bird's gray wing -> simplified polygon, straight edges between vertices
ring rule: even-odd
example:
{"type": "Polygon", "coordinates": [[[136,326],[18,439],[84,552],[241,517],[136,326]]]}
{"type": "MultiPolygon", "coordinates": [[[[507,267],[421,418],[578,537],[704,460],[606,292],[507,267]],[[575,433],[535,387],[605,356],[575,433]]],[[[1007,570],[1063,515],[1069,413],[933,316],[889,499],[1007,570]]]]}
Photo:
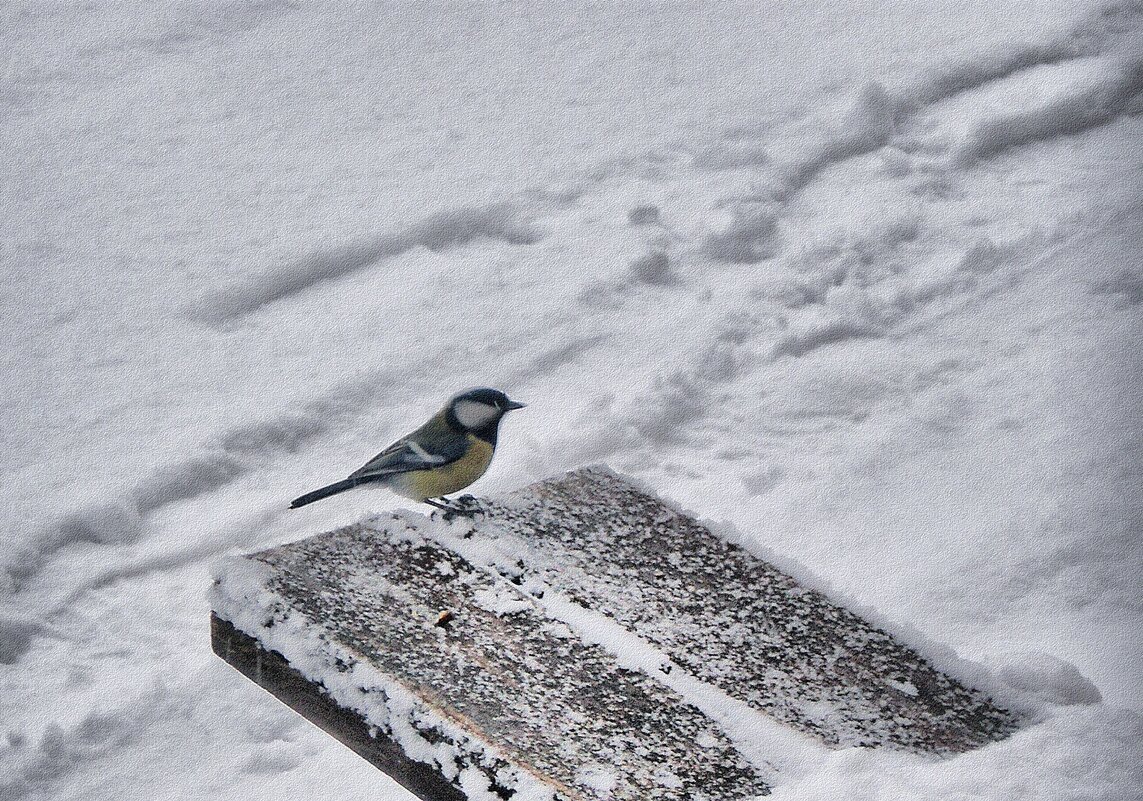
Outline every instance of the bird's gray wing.
{"type": "Polygon", "coordinates": [[[348,477],[366,480],[375,479],[394,474],[440,467],[456,461],[466,454],[468,447],[467,436],[449,427],[442,413],[437,415],[416,431],[392,444],[348,477]]]}

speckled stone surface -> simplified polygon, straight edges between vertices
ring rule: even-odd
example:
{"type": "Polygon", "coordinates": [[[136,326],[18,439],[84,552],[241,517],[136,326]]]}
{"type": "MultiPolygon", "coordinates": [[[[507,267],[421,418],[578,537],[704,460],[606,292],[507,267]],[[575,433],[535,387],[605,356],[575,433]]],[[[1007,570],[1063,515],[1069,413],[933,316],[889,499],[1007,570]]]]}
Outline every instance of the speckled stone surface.
{"type": "Polygon", "coordinates": [[[943,753],[962,752],[1009,735],[1017,729],[1017,719],[984,696],[936,670],[914,650],[775,568],[606,470],[589,468],[533,485],[500,501],[485,503],[478,533],[519,539],[526,547],[508,546],[521,557],[507,570],[518,580],[529,574],[590,608],[602,611],[703,679],[780,720],[832,745],[889,746],[922,752],[943,753]]]}
{"type": "MultiPolygon", "coordinates": [[[[395,513],[242,558],[219,578],[213,611],[235,636],[283,654],[281,668],[297,672],[292,688],[277,695],[298,708],[308,680],[316,697],[339,699],[373,735],[391,736],[394,753],[405,751],[423,774],[425,764],[470,798],[731,801],[766,794],[781,768],[706,714],[660,669],[636,669],[616,655],[632,642],[742,709],[782,723],[776,729],[825,746],[884,746],[939,754],[961,752],[1004,737],[1016,730],[1017,719],[984,696],[935,669],[915,650],[607,470],[585,469],[545,481],[496,501],[475,501],[472,519],[395,513]],[[610,638],[590,640],[555,599],[584,611],[610,638]],[[412,706],[391,703],[393,698],[412,698],[412,706]],[[615,653],[591,642],[610,642],[615,653]]],[[[395,776],[392,757],[371,760],[395,776]]],[[[346,731],[336,735],[355,747],[346,731]]]]}

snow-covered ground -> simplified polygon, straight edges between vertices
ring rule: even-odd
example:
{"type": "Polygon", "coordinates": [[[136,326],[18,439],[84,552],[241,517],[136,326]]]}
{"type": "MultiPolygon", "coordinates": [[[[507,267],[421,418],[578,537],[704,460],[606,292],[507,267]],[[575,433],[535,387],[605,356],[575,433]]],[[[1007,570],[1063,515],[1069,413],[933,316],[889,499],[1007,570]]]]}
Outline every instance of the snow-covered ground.
{"type": "Polygon", "coordinates": [[[1143,3],[1052,0],[723,4],[298,4],[285,2],[77,3],[26,1],[0,7],[4,64],[0,95],[3,525],[0,576],[0,791],[2,799],[407,799],[405,792],[209,653],[206,590],[213,560],[317,532],[402,503],[383,491],[350,493],[292,513],[285,507],[296,494],[346,474],[465,385],[496,385],[531,404],[505,424],[495,465],[474,490],[494,494],[584,463],[605,462],[813,572],[851,603],[952,648],[1046,705],[1045,720],[1000,744],[942,762],[883,751],[843,751],[775,788],[776,798],[1143,798],[1143,430],[1139,415],[1143,365],[1143,3]]]}

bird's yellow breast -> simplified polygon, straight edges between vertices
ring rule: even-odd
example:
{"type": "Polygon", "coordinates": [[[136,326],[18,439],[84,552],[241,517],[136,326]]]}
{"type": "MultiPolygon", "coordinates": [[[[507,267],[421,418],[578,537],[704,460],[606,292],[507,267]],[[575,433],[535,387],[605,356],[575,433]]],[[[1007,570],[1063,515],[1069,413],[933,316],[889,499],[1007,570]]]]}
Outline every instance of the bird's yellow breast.
{"type": "Polygon", "coordinates": [[[389,486],[399,494],[417,501],[423,501],[427,498],[435,498],[455,492],[468,486],[482,476],[492,460],[494,449],[491,444],[468,433],[469,446],[467,453],[456,461],[435,469],[414,471],[397,475],[389,482],[389,486]]]}

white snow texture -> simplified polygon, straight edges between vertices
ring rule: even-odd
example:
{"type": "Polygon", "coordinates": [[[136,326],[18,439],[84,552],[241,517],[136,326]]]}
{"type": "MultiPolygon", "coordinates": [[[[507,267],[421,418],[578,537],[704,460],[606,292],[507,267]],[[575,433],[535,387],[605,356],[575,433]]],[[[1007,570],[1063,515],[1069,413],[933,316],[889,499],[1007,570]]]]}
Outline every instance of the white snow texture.
{"type": "Polygon", "coordinates": [[[581,464],[605,462],[828,584],[836,597],[925,641],[938,664],[979,663],[981,677],[1036,706],[1039,722],[1006,741],[941,761],[880,750],[840,750],[776,782],[776,799],[1143,799],[1143,440],[1139,406],[1143,363],[1143,4],[1139,0],[902,2],[353,4],[228,0],[159,4],[17,0],[0,8],[0,122],[3,412],[0,565],[0,790],[1,799],[409,799],[407,792],[219,661],[208,649],[206,592],[213,560],[309,535],[403,503],[382,491],[356,490],[291,513],[290,498],[347,474],[467,385],[493,385],[530,404],[506,420],[494,466],[472,491],[498,494],[581,464]]]}

